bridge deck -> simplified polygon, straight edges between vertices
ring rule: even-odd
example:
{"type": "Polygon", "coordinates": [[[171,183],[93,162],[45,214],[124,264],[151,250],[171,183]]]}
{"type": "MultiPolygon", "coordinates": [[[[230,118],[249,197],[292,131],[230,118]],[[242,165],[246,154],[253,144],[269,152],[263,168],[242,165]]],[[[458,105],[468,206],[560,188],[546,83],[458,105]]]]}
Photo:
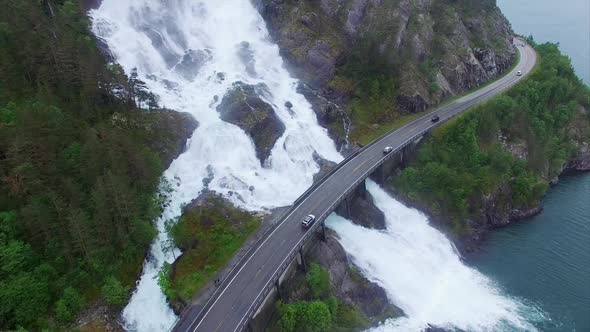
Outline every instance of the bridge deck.
{"type": "Polygon", "coordinates": [[[434,111],[380,138],[340,164],[338,168],[304,194],[275,228],[258,243],[251,250],[230,273],[204,308],[192,308],[184,313],[173,330],[178,331],[236,331],[243,330],[259,304],[272,286],[277,275],[285,264],[289,263],[297,249],[311,234],[302,230],[299,222],[308,214],[315,214],[318,218],[314,228],[333,211],[341,200],[357,185],[371,174],[387,157],[382,152],[386,146],[391,146],[395,149],[401,148],[438,124],[434,124],[429,120],[433,114],[439,115],[441,123],[475,105],[487,100],[514,85],[531,71],[536,61],[535,51],[526,44],[517,47],[520,53],[520,61],[511,73],[483,88],[434,111]],[[522,77],[515,76],[518,69],[524,73],[522,77]]]}

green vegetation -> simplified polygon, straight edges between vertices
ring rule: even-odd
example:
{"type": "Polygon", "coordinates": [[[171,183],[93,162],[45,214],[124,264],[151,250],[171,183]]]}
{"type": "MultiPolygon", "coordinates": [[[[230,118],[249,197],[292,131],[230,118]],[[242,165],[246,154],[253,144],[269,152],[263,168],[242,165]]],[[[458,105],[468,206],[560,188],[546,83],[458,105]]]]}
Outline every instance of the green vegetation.
{"type": "Polygon", "coordinates": [[[299,331],[336,331],[350,329],[362,329],[368,327],[369,323],[368,319],[357,309],[342,302],[332,295],[332,290],[330,285],[328,272],[316,263],[312,263],[305,279],[308,292],[306,300],[289,303],[278,302],[277,307],[279,319],[276,325],[278,330],[286,332],[299,331]]]}
{"type": "Polygon", "coordinates": [[[135,74],[127,78],[119,66],[107,66],[88,30],[88,22],[74,0],[47,0],[43,1],[4,1],[0,15],[0,262],[0,330],[11,330],[21,327],[34,330],[53,329],[56,325],[70,323],[82,309],[102,296],[112,304],[121,305],[126,301],[130,288],[139,273],[144,254],[155,233],[151,222],[159,212],[158,201],[154,198],[162,168],[158,154],[148,148],[154,136],[149,135],[144,127],[123,128],[113,124],[112,118],[142,117],[137,105],[155,106],[155,100],[135,74]]]}
{"type": "Polygon", "coordinates": [[[236,208],[220,197],[211,196],[203,205],[188,209],[178,222],[169,227],[169,232],[176,246],[182,248],[184,252],[175,263],[173,267],[167,264],[160,273],[159,283],[169,299],[187,302],[227,264],[247,239],[260,225],[259,219],[248,212],[236,208]]]}
{"type": "Polygon", "coordinates": [[[417,160],[393,180],[396,189],[412,200],[428,206],[435,213],[453,220],[452,229],[459,235],[469,232],[469,227],[465,220],[478,214],[483,207],[485,197],[508,188],[510,197],[506,197],[515,207],[526,208],[537,204],[546,190],[548,181],[559,174],[564,164],[575,151],[574,140],[590,141],[590,116],[580,113],[580,107],[590,108],[590,90],[575,75],[568,58],[560,54],[556,44],[544,44],[536,47],[541,60],[535,72],[523,82],[506,93],[443,125],[436,130],[419,151],[417,160]],[[525,158],[517,158],[507,150],[506,145],[525,146],[525,158]],[[572,126],[585,127],[582,137],[572,137],[572,126]]]}

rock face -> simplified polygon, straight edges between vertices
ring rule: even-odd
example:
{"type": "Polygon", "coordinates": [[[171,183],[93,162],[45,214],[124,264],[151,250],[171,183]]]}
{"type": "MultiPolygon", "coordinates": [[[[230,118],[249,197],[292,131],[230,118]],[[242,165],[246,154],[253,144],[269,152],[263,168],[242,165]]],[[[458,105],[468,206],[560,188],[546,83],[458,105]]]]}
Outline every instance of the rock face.
{"type": "Polygon", "coordinates": [[[367,228],[370,228],[382,230],[386,229],[385,218],[384,213],[375,206],[373,200],[369,194],[364,197],[357,196],[352,199],[351,210],[351,215],[350,217],[353,222],[367,228]]]}
{"type": "Polygon", "coordinates": [[[381,287],[362,276],[348,260],[346,253],[336,238],[336,234],[332,231],[328,231],[327,240],[317,242],[316,246],[311,249],[310,254],[317,262],[329,272],[330,276],[330,283],[338,298],[347,304],[352,305],[358,308],[369,318],[381,318],[404,315],[402,310],[390,304],[385,292],[381,287]]]}
{"type": "MultiPolygon", "coordinates": [[[[283,55],[291,66],[292,71],[312,89],[329,101],[339,104],[345,108],[354,94],[354,89],[360,78],[364,79],[374,74],[370,69],[371,62],[382,64],[378,70],[381,74],[388,75],[395,80],[396,92],[391,101],[395,113],[404,114],[422,111],[449,96],[456,95],[475,87],[497,76],[507,70],[514,61],[516,51],[512,45],[511,27],[493,1],[462,1],[446,2],[438,0],[304,0],[296,1],[274,0],[257,0],[256,3],[283,55]]],[[[312,101],[321,123],[327,127],[339,119],[326,117],[326,108],[312,101]]]]}
{"type": "Polygon", "coordinates": [[[590,110],[583,107],[579,108],[576,120],[572,123],[568,129],[569,134],[575,141],[576,149],[574,157],[565,165],[565,171],[590,171],[590,110]]]}
{"type": "Polygon", "coordinates": [[[241,82],[235,82],[232,89],[225,95],[217,109],[220,113],[221,119],[240,127],[252,138],[256,150],[256,154],[263,166],[278,138],[284,133],[285,129],[284,125],[277,116],[272,106],[264,101],[260,96],[269,93],[265,85],[248,85],[241,82]]]}

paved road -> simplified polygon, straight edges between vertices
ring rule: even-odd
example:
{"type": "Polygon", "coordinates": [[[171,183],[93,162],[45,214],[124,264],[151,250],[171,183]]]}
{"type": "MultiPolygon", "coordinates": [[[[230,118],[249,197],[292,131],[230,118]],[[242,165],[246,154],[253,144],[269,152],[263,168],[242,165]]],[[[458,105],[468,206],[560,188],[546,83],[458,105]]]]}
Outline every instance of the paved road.
{"type": "Polygon", "coordinates": [[[533,69],[536,59],[536,55],[533,49],[526,45],[517,47],[520,52],[520,62],[509,74],[482,89],[461,98],[390,133],[385,135],[376,142],[367,146],[353,158],[341,166],[303,198],[296,205],[279,223],[277,227],[260,242],[253,249],[230,274],[204,309],[194,307],[184,314],[175,327],[175,331],[201,331],[205,332],[222,331],[241,331],[247,324],[251,310],[256,309],[254,303],[268,285],[272,283],[271,279],[280,266],[287,261],[287,257],[303,240],[304,232],[299,222],[308,214],[314,214],[320,219],[326,218],[332,211],[335,203],[361,180],[365,179],[385,158],[382,151],[387,146],[402,147],[414,139],[415,135],[436,125],[430,121],[432,115],[437,114],[442,122],[459,113],[492,97],[514,85],[533,69]],[[518,70],[522,71],[523,77],[515,75],[518,70]]]}

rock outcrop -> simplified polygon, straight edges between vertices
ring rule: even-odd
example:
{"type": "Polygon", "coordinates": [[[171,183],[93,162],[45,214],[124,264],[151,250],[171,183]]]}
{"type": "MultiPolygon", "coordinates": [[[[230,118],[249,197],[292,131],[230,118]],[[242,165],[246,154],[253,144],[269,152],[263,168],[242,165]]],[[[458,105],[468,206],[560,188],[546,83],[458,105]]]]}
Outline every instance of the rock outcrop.
{"type": "Polygon", "coordinates": [[[379,320],[390,317],[398,317],[403,315],[403,311],[390,303],[385,292],[379,285],[366,279],[349,261],[344,249],[338,241],[334,232],[329,229],[327,236],[326,241],[318,241],[316,245],[312,248],[309,254],[314,260],[328,271],[330,276],[330,284],[336,295],[339,299],[348,304],[357,307],[369,318],[375,320],[379,320]]]}
{"type": "Polygon", "coordinates": [[[212,60],[211,51],[207,49],[203,50],[194,50],[190,49],[186,51],[186,52],[178,63],[174,67],[174,71],[178,73],[191,82],[197,76],[200,70],[205,64],[208,61],[212,60]]]}
{"type": "Polygon", "coordinates": [[[284,133],[285,129],[284,125],[277,116],[272,106],[263,100],[261,96],[269,93],[267,88],[264,84],[250,85],[240,82],[235,82],[232,89],[228,91],[217,108],[220,113],[221,119],[242,128],[252,139],[256,150],[256,155],[263,166],[278,138],[284,133]]]}
{"type": "MultiPolygon", "coordinates": [[[[371,66],[378,65],[380,74],[388,75],[394,79],[396,92],[390,101],[393,112],[404,114],[422,111],[449,96],[456,95],[475,87],[501,74],[511,66],[515,58],[510,25],[492,1],[471,2],[464,1],[450,2],[427,0],[329,0],[313,1],[257,0],[258,9],[267,22],[271,35],[278,44],[293,73],[324,98],[347,109],[360,80],[370,79],[375,73],[371,66]]],[[[326,116],[329,111],[327,106],[312,102],[321,124],[329,129],[339,117],[326,116]]]]}

